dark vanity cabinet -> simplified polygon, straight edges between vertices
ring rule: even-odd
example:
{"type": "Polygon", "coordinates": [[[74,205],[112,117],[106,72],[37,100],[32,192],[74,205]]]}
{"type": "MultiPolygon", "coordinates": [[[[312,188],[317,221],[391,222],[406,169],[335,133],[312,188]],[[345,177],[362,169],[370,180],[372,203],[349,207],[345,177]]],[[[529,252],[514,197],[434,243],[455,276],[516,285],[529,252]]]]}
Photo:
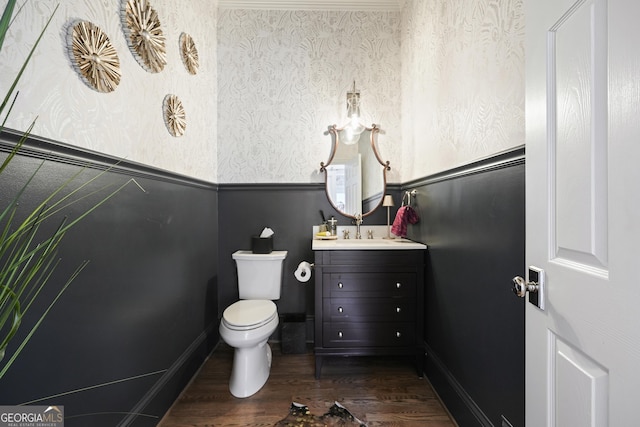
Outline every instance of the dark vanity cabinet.
{"type": "Polygon", "coordinates": [[[315,250],[315,377],[320,378],[323,357],[333,356],[401,355],[415,357],[417,373],[421,377],[423,372],[424,341],[423,337],[424,285],[424,250],[315,250]]]}

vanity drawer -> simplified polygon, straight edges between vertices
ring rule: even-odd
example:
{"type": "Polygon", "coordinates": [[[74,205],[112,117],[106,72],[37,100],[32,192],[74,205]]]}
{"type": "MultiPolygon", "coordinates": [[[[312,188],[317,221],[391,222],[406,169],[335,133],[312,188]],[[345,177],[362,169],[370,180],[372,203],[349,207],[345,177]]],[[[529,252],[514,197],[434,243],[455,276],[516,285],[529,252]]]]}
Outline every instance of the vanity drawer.
{"type": "Polygon", "coordinates": [[[392,266],[393,270],[399,271],[403,269],[414,269],[424,263],[424,251],[420,250],[369,250],[365,251],[351,250],[328,250],[326,251],[315,251],[315,258],[316,265],[333,266],[346,266],[342,269],[349,269],[353,267],[359,268],[363,266],[367,268],[380,268],[380,266],[392,266]]]}
{"type": "Polygon", "coordinates": [[[323,275],[323,294],[324,298],[331,297],[415,297],[416,293],[416,273],[364,273],[329,273],[323,275]]]}
{"type": "Polygon", "coordinates": [[[395,298],[325,298],[323,302],[323,318],[325,321],[338,322],[351,321],[358,322],[377,321],[402,322],[406,321],[411,322],[415,320],[416,305],[415,298],[407,297],[399,297],[395,298]]]}
{"type": "Polygon", "coordinates": [[[415,323],[411,322],[363,322],[359,323],[355,322],[326,322],[323,326],[323,339],[324,347],[403,347],[415,345],[415,323]]]}

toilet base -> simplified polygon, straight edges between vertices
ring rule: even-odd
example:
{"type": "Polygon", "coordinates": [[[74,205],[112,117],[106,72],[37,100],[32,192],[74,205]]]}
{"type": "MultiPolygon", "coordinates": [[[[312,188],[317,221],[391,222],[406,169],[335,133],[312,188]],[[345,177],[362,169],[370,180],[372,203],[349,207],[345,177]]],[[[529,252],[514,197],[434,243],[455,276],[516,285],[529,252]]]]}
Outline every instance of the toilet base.
{"type": "Polygon", "coordinates": [[[252,347],[248,347],[235,348],[231,376],[229,384],[229,388],[232,395],[239,398],[246,398],[258,392],[264,385],[269,377],[272,360],[272,352],[267,340],[257,346],[252,347]]]}

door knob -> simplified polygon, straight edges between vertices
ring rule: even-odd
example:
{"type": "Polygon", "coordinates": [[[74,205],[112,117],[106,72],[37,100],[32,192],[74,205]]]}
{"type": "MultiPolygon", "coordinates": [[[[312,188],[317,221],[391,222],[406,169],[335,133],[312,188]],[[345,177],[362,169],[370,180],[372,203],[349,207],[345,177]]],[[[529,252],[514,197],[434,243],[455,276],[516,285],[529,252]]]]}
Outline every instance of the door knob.
{"type": "Polygon", "coordinates": [[[533,266],[529,266],[528,271],[528,281],[519,276],[517,276],[512,279],[513,283],[513,287],[512,289],[515,294],[520,297],[525,297],[527,293],[529,302],[544,311],[545,309],[545,297],[546,289],[544,269],[533,266]]]}
{"type": "Polygon", "coordinates": [[[520,276],[517,276],[512,279],[514,285],[512,289],[515,294],[520,297],[525,297],[527,292],[538,292],[539,288],[539,284],[533,280],[528,282],[520,276]]]}

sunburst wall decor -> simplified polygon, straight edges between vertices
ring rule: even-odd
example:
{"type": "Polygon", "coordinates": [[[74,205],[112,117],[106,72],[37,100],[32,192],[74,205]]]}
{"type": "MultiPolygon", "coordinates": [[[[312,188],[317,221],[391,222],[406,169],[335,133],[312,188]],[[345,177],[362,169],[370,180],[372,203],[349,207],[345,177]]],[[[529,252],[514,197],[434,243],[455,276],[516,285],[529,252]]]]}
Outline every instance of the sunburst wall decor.
{"type": "Polygon", "coordinates": [[[107,35],[98,27],[89,21],[79,21],[70,26],[68,35],[69,51],[72,63],[86,84],[99,92],[107,93],[113,91],[119,84],[121,77],[119,58],[107,35]]]}
{"type": "Polygon", "coordinates": [[[166,54],[165,39],[157,13],[151,6],[147,0],[127,0],[123,9],[123,26],[128,44],[134,56],[138,62],[146,71],[154,73],[160,72],[166,64],[166,54]]]}
{"type": "Polygon", "coordinates": [[[191,36],[183,32],[180,37],[180,46],[181,56],[185,67],[190,74],[194,75],[197,73],[199,65],[199,58],[197,49],[193,40],[191,36]]]}
{"type": "Polygon", "coordinates": [[[170,94],[165,96],[163,104],[164,120],[168,130],[171,135],[177,137],[181,136],[185,133],[186,127],[186,114],[181,101],[180,101],[176,95],[170,94]]]}

